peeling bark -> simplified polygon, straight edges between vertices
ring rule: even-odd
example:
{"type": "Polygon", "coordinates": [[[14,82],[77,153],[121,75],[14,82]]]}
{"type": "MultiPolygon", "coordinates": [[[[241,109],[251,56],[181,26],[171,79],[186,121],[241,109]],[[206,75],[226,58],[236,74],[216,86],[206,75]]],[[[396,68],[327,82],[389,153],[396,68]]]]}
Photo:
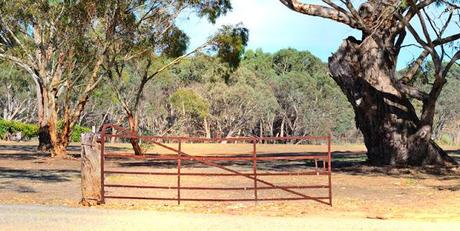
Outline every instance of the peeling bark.
{"type": "MultiPolygon", "coordinates": [[[[361,42],[350,36],[342,44],[336,53],[329,58],[329,67],[332,77],[341,88],[354,110],[356,125],[363,134],[369,162],[373,165],[409,166],[434,165],[444,165],[455,164],[455,161],[446,154],[431,138],[433,120],[421,121],[417,116],[414,108],[408,98],[397,90],[392,80],[395,74],[396,57],[392,55],[391,48],[381,46],[385,41],[377,41],[373,38],[366,38],[361,42]]],[[[434,104],[430,104],[425,113],[434,113],[434,104]]]]}
{"type": "MultiPolygon", "coordinates": [[[[128,113],[128,122],[130,130],[133,135],[137,136],[138,132],[137,129],[138,127],[137,118],[136,118],[132,115],[134,114],[128,113]]],[[[131,138],[130,141],[131,144],[134,151],[135,155],[142,155],[142,150],[139,144],[139,139],[135,138],[131,138]]]]}

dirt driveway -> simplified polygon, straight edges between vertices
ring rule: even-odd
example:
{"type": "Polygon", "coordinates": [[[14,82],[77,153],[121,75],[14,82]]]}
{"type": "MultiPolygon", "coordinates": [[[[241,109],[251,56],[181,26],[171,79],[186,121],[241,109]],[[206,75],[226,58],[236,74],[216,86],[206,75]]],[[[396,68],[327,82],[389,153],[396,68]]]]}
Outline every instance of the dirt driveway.
{"type": "Polygon", "coordinates": [[[449,221],[445,222],[394,220],[380,220],[360,218],[345,218],[312,216],[304,217],[272,217],[250,216],[239,216],[224,214],[208,214],[147,211],[128,211],[124,210],[83,208],[72,208],[56,206],[16,205],[0,206],[0,227],[5,231],[38,230],[77,230],[81,231],[92,230],[102,231],[107,230],[113,231],[118,230],[204,230],[216,231],[223,230],[311,230],[376,230],[429,230],[448,231],[460,228],[460,222],[449,221]]]}
{"type": "MultiPolygon", "coordinates": [[[[204,214],[220,214],[233,215],[303,217],[320,216],[351,219],[407,219],[425,221],[439,221],[460,220],[460,173],[432,170],[421,171],[404,169],[397,171],[380,168],[366,167],[362,162],[364,158],[361,146],[334,146],[333,177],[333,207],[310,201],[281,202],[239,203],[184,203],[179,206],[172,202],[158,202],[110,200],[99,208],[147,210],[174,212],[190,212],[204,214]]],[[[36,153],[34,143],[0,143],[0,204],[32,204],[55,205],[77,207],[80,199],[80,177],[79,173],[80,163],[78,159],[68,160],[56,160],[48,158],[46,154],[36,153]]],[[[120,162],[112,161],[111,166],[127,168],[131,170],[155,168],[157,170],[172,171],[173,167],[165,163],[161,164],[148,162],[120,162]]],[[[172,180],[167,178],[139,178],[133,179],[113,176],[110,180],[117,181],[124,181],[153,182],[167,184],[172,180]]],[[[460,147],[451,147],[450,153],[458,159],[460,158],[460,147]]],[[[221,179],[219,184],[232,185],[238,185],[242,182],[225,181],[221,179]]],[[[308,177],[289,180],[311,182],[317,179],[308,177]]],[[[70,147],[71,153],[78,154],[79,150],[78,144],[70,147]]],[[[187,181],[192,182],[201,181],[192,177],[187,181]]],[[[194,171],[194,167],[189,165],[189,171],[194,171]]],[[[237,168],[245,168],[245,166],[233,166],[237,168]]],[[[201,172],[204,166],[199,166],[201,172]]],[[[294,169],[300,165],[294,165],[294,169]]]]}

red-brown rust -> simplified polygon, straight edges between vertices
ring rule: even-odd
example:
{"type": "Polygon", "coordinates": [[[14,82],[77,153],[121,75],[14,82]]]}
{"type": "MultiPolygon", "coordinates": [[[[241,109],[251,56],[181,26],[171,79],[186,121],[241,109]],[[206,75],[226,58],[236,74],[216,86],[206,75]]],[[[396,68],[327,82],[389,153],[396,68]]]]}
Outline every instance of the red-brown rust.
{"type": "MultiPolygon", "coordinates": [[[[273,172],[257,173],[258,176],[291,176],[314,175],[328,175],[328,171],[304,171],[300,172],[273,172]]],[[[104,173],[109,174],[119,174],[142,175],[163,175],[176,176],[177,174],[178,173],[170,172],[149,172],[141,171],[143,172],[135,171],[116,171],[111,170],[107,171],[104,171],[104,173]]],[[[235,176],[235,174],[233,173],[181,173],[181,176],[235,176]]],[[[253,176],[255,174],[253,173],[240,173],[239,175],[253,176]]]]}
{"type": "MultiPolygon", "coordinates": [[[[191,201],[212,202],[246,202],[244,201],[250,202],[257,201],[253,198],[244,198],[228,199],[206,198],[182,198],[181,201],[191,201]]],[[[173,198],[151,197],[145,197],[125,196],[121,196],[115,195],[117,196],[110,195],[112,196],[106,196],[107,199],[130,199],[151,200],[168,200],[173,201],[177,200],[177,198],[173,198]]],[[[286,198],[261,198],[257,200],[260,201],[278,201],[299,200],[305,200],[305,198],[292,198],[288,197],[286,198]]],[[[320,200],[327,199],[329,198],[327,197],[309,197],[313,200],[316,200],[321,203],[325,204],[329,204],[326,202],[320,200]]]]}
{"type": "MultiPolygon", "coordinates": [[[[220,191],[218,190],[227,191],[238,190],[242,191],[253,190],[257,187],[187,187],[181,186],[180,189],[183,190],[202,190],[204,191],[209,190],[213,190],[220,191]]],[[[179,189],[179,187],[171,186],[165,186],[143,185],[135,185],[113,184],[106,184],[105,187],[116,188],[128,188],[151,189],[179,189]]],[[[327,185],[310,185],[306,186],[282,186],[286,188],[297,189],[306,189],[329,188],[329,186],[327,185]]],[[[276,188],[264,186],[260,187],[260,186],[256,189],[258,190],[277,190],[276,188]]]]}
{"type": "MultiPolygon", "coordinates": [[[[139,155],[118,153],[116,154],[109,153],[104,155],[105,158],[121,158],[142,159],[146,159],[167,160],[176,160],[179,158],[174,155],[139,155]]],[[[231,157],[215,156],[197,156],[193,155],[195,156],[190,156],[178,157],[182,160],[199,160],[224,161],[250,161],[254,160],[254,157],[246,156],[231,157]]],[[[323,160],[327,160],[328,156],[289,156],[260,156],[255,158],[256,161],[282,160],[318,160],[322,159],[323,160]]]]}
{"type": "Polygon", "coordinates": [[[313,200],[325,204],[332,205],[331,166],[331,135],[325,136],[306,136],[284,137],[242,137],[220,138],[199,138],[172,136],[168,137],[160,136],[138,136],[124,129],[122,134],[105,134],[108,127],[117,130],[124,128],[111,125],[104,125],[102,128],[101,144],[102,165],[104,158],[118,158],[122,159],[127,158],[157,160],[177,160],[177,172],[151,172],[123,171],[111,170],[105,171],[102,166],[102,186],[104,192],[104,187],[121,188],[156,189],[177,189],[177,196],[173,198],[124,196],[106,195],[103,194],[103,198],[118,199],[173,200],[177,200],[178,204],[182,201],[253,201],[294,200],[313,200]],[[265,141],[287,141],[289,140],[323,140],[327,142],[327,152],[313,155],[297,155],[257,156],[257,143],[265,141]],[[183,142],[223,142],[221,141],[234,142],[252,142],[253,146],[252,155],[246,156],[194,156],[183,152],[181,146],[183,142]],[[138,156],[131,153],[104,153],[104,143],[108,137],[115,137],[129,139],[135,138],[161,147],[167,150],[177,153],[177,155],[144,155],[138,156]],[[254,187],[181,187],[181,176],[239,176],[254,180],[254,187]],[[115,184],[104,184],[104,174],[123,174],[146,175],[162,175],[177,176],[177,186],[172,187],[168,186],[137,185],[115,184]],[[257,172],[257,161],[272,161],[275,160],[311,160],[327,162],[327,171],[324,164],[321,172],[316,164],[315,171],[291,172],[257,172]],[[273,184],[265,180],[259,179],[258,176],[295,176],[298,175],[328,175],[328,185],[310,185],[282,186],[273,184]],[[225,199],[207,198],[182,198],[180,194],[181,190],[222,190],[226,191],[235,190],[254,190],[254,198],[250,199],[240,198],[225,199]],[[181,172],[181,161],[194,161],[203,164],[221,169],[230,173],[185,173],[181,172]],[[239,172],[213,162],[214,161],[252,161],[252,173],[239,172]],[[258,198],[257,190],[281,190],[297,196],[295,197],[258,198]],[[303,194],[291,189],[316,189],[328,189],[329,193],[328,197],[314,197],[303,194]],[[160,141],[172,141],[178,143],[178,148],[176,149],[159,142],[160,141]],[[258,186],[259,182],[267,186],[258,186]],[[322,201],[328,199],[328,202],[322,201]]]}

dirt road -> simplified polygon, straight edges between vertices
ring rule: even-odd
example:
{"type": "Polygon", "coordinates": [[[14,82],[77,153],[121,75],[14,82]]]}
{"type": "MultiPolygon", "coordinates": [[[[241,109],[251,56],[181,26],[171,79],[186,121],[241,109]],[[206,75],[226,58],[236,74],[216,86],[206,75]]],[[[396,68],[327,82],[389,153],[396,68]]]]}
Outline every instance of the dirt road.
{"type": "MultiPolygon", "coordinates": [[[[240,220],[246,229],[281,229],[285,226],[294,229],[304,230],[306,225],[331,230],[326,225],[337,220],[339,228],[350,229],[349,224],[373,224],[385,218],[383,226],[375,225],[380,228],[393,224],[399,224],[404,225],[420,222],[460,222],[459,172],[425,172],[412,169],[402,169],[395,172],[382,168],[374,168],[362,164],[365,155],[358,148],[345,146],[335,146],[333,157],[333,207],[310,201],[300,202],[263,202],[257,204],[251,203],[183,203],[178,207],[175,202],[153,201],[109,200],[98,209],[150,210],[156,216],[148,215],[141,216],[133,215],[113,215],[117,222],[128,227],[158,227],[168,229],[168,225],[177,222],[175,229],[199,227],[206,222],[199,223],[200,217],[205,217],[214,222],[212,218],[227,220],[229,224],[222,226],[237,229],[240,220]],[[165,215],[174,218],[163,218],[164,213],[188,216],[182,223],[174,219],[175,215],[165,215]],[[144,223],[140,226],[129,224],[130,216],[144,223]],[[280,217],[278,218],[263,218],[268,222],[260,224],[260,217],[280,217]],[[194,217],[193,212],[199,217],[188,225],[188,221],[194,217]],[[166,223],[161,226],[154,223],[164,219],[166,223]]],[[[0,143],[0,204],[33,204],[37,205],[79,207],[78,203],[81,198],[80,183],[80,162],[78,158],[68,160],[47,158],[47,154],[35,152],[35,144],[11,143],[0,143]]],[[[46,212],[33,212],[31,216],[27,215],[28,210],[17,209],[18,212],[5,212],[5,208],[0,208],[0,219],[16,216],[26,219],[37,219],[37,225],[43,225],[39,214],[59,223],[44,227],[66,230],[59,228],[59,224],[72,224],[70,220],[81,221],[82,228],[98,230],[108,223],[97,223],[97,213],[108,214],[105,210],[89,215],[79,215],[87,212],[71,212],[53,216],[54,211],[51,206],[46,212]]],[[[175,171],[176,162],[128,161],[110,161],[107,165],[111,168],[121,168],[132,171],[175,171]]],[[[177,177],[137,177],[132,179],[127,176],[114,175],[106,178],[107,182],[154,185],[173,185],[177,183],[177,177]]],[[[198,177],[187,177],[182,179],[184,184],[215,184],[224,187],[239,187],[243,184],[252,185],[252,181],[246,182],[224,178],[212,178],[204,180],[198,177]]],[[[205,197],[239,198],[254,194],[244,191],[219,193],[190,190],[182,194],[188,197],[205,197]]],[[[305,167],[305,163],[262,163],[257,164],[271,171],[281,169],[294,172],[305,167]]],[[[270,179],[283,185],[312,184],[319,180],[319,175],[306,177],[270,179]]],[[[184,165],[184,171],[216,171],[211,168],[192,164],[184,165]]],[[[161,195],[174,197],[176,190],[147,191],[144,196],[161,195]]],[[[20,218],[14,218],[12,223],[23,225],[22,229],[36,230],[40,228],[30,228],[33,223],[21,222],[20,218]]],[[[460,161],[460,147],[452,147],[450,154],[460,161]]],[[[0,225],[0,230],[12,229],[11,222],[4,221],[0,225]]],[[[71,153],[78,157],[79,147],[75,145],[68,148],[71,153]]],[[[230,168],[247,171],[247,165],[229,165],[230,168]]],[[[137,195],[145,191],[131,190],[125,194],[137,195]]],[[[271,190],[266,196],[275,196],[280,192],[271,190]]],[[[208,229],[219,227],[218,222],[208,229]]],[[[316,190],[306,194],[322,193],[316,190]]],[[[199,150],[206,148],[201,146],[194,149],[199,150]]],[[[427,227],[433,227],[432,223],[428,223],[427,227]]]]}
{"type": "Polygon", "coordinates": [[[339,218],[305,217],[301,218],[295,217],[272,217],[250,216],[237,216],[229,215],[178,213],[146,211],[135,211],[89,208],[78,208],[26,205],[0,205],[0,226],[2,230],[123,230],[460,230],[460,222],[435,222],[413,221],[339,218]]]}

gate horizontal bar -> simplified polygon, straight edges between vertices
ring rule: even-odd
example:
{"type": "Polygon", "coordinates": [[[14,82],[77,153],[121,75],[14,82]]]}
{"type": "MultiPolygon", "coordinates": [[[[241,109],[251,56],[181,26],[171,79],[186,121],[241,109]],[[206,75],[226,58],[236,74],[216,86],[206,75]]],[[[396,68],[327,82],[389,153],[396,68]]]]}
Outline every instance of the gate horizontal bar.
{"type": "Polygon", "coordinates": [[[278,137],[239,137],[217,138],[191,137],[169,136],[139,136],[131,134],[115,134],[105,133],[104,135],[108,138],[123,138],[130,139],[132,138],[144,140],[158,140],[181,141],[187,141],[206,142],[210,142],[233,141],[244,141],[248,142],[257,141],[276,141],[299,140],[327,140],[330,136],[300,136],[278,137]]]}
{"type": "MultiPolygon", "coordinates": [[[[206,202],[204,201],[213,202],[235,202],[252,201],[256,201],[256,199],[237,198],[235,199],[226,199],[206,198],[182,198],[179,200],[184,201],[199,201],[206,202]]],[[[106,195],[105,198],[108,199],[132,199],[137,200],[135,199],[142,200],[164,200],[175,201],[178,199],[176,198],[172,198],[150,197],[146,197],[124,196],[120,196],[106,195]]],[[[287,197],[289,198],[258,198],[257,201],[272,201],[305,200],[322,200],[329,199],[329,197],[311,197],[305,198],[301,197],[297,198],[287,197]]],[[[328,203],[326,202],[321,202],[326,204],[328,203]]]]}
{"type": "MultiPolygon", "coordinates": [[[[328,171],[305,171],[303,172],[277,172],[261,173],[257,173],[257,176],[290,176],[313,175],[328,175],[328,171]]],[[[152,172],[124,171],[104,171],[105,174],[116,174],[139,175],[166,175],[175,176],[178,174],[174,172],[152,172]]],[[[232,173],[181,173],[181,176],[237,176],[236,174],[232,173]]],[[[239,175],[251,176],[255,175],[254,174],[254,173],[242,173],[239,175]]]]}
{"type": "MultiPolygon", "coordinates": [[[[109,158],[127,158],[136,159],[169,160],[178,160],[180,157],[171,155],[169,156],[147,155],[136,155],[132,154],[128,155],[124,154],[113,154],[109,153],[104,155],[104,157],[109,158]]],[[[190,157],[184,156],[179,159],[183,160],[191,160],[196,161],[200,160],[223,161],[251,161],[255,159],[252,157],[231,157],[209,156],[196,156],[190,157]]],[[[326,160],[329,158],[325,155],[323,156],[279,156],[255,157],[256,161],[277,160],[315,160],[313,159],[320,160],[326,160]]]]}
{"type": "MultiPolygon", "coordinates": [[[[130,199],[176,201],[179,205],[181,201],[223,201],[278,201],[301,200],[312,200],[332,206],[331,161],[331,133],[327,136],[302,136],[280,137],[236,137],[214,138],[170,136],[138,136],[136,132],[112,125],[105,124],[102,129],[101,140],[101,149],[102,199],[130,199]],[[268,153],[257,156],[256,145],[265,141],[291,141],[293,140],[323,140],[327,142],[327,152],[301,152],[296,154],[290,153],[278,153],[272,156],[268,153]],[[120,171],[115,166],[113,170],[104,170],[104,158],[118,158],[118,162],[122,159],[157,160],[177,161],[177,172],[120,171]],[[222,155],[214,153],[210,155],[191,155],[184,152],[181,148],[182,143],[216,143],[224,141],[231,143],[253,144],[252,153],[244,153],[222,155]],[[151,153],[153,154],[136,155],[126,152],[104,152],[104,144],[107,139],[114,137],[137,141],[142,140],[147,144],[153,144],[173,152],[173,154],[151,153]],[[218,187],[192,186],[181,187],[180,176],[240,176],[254,181],[254,186],[248,187],[235,186],[231,187],[218,187]],[[177,176],[178,180],[177,186],[143,185],[123,184],[104,184],[104,174],[160,175],[171,176],[177,176]],[[297,161],[308,160],[315,160],[315,168],[311,171],[287,172],[257,172],[257,161],[275,161],[277,160],[297,161]],[[282,186],[257,177],[264,176],[300,176],[303,175],[328,175],[328,185],[295,185],[282,186]],[[230,191],[243,190],[254,191],[254,198],[181,198],[180,190],[225,190],[230,191]],[[158,197],[110,195],[105,195],[105,188],[159,189],[172,189],[177,190],[177,195],[172,198],[158,197]],[[226,173],[215,173],[199,172],[181,173],[181,160],[195,162],[226,171],[226,173]],[[230,168],[220,161],[251,161],[253,172],[241,172],[230,168]],[[257,190],[281,190],[297,196],[286,197],[258,198],[257,190]],[[328,197],[309,196],[294,189],[316,189],[328,189],[328,197]],[[122,134],[107,134],[107,127],[122,131],[122,134]],[[324,161],[322,170],[318,169],[317,161],[324,161]],[[265,184],[259,188],[258,183],[265,184]],[[172,147],[177,144],[178,148],[172,147]]],[[[284,144],[288,142],[272,142],[284,144]]]]}
{"type": "MultiPolygon", "coordinates": [[[[158,186],[138,185],[134,185],[112,184],[106,184],[105,187],[120,188],[128,188],[149,189],[177,189],[180,187],[170,186],[158,186]]],[[[180,189],[183,190],[224,190],[222,191],[229,190],[253,190],[256,188],[254,187],[182,187],[181,185],[180,189]]],[[[310,185],[306,186],[282,186],[283,188],[302,189],[323,188],[329,188],[329,186],[327,185],[310,185]]],[[[263,187],[257,187],[258,190],[278,190],[278,188],[271,187],[265,186],[261,186],[263,187]]]]}

